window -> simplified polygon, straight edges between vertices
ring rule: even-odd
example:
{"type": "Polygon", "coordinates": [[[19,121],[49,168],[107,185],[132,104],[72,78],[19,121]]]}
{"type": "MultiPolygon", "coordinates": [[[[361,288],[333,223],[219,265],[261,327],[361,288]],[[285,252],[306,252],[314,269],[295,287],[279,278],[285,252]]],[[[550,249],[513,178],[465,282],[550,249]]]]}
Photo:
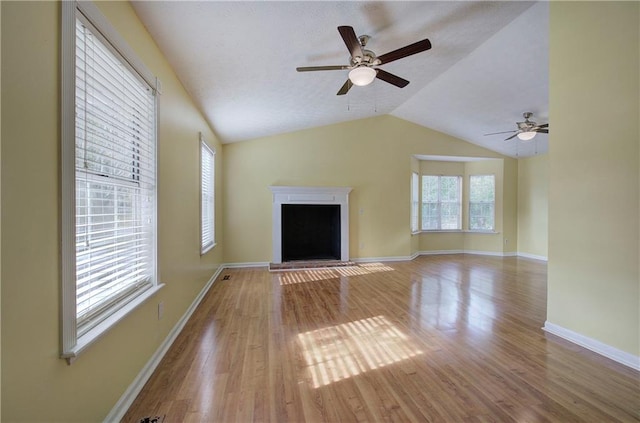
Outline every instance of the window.
{"type": "Polygon", "coordinates": [[[413,172],[411,182],[411,232],[418,232],[418,225],[419,203],[419,176],[417,172],[413,172]]]}
{"type": "Polygon", "coordinates": [[[422,230],[461,230],[461,176],[442,176],[422,175],[422,230]]]}
{"type": "Polygon", "coordinates": [[[495,228],[495,179],[494,175],[471,175],[469,183],[469,230],[484,231],[493,231],[495,228]]]}
{"type": "Polygon", "coordinates": [[[137,60],[121,55],[129,49],[114,33],[96,7],[86,3],[63,2],[63,60],[62,204],[62,266],[63,270],[62,305],[62,356],[70,361],[85,347],[158,288],[156,273],[156,99],[155,78],[148,77],[148,71],[134,67],[137,60]]]}
{"type": "Polygon", "coordinates": [[[214,199],[215,179],[214,181],[215,159],[214,152],[205,142],[201,137],[201,254],[205,254],[209,250],[215,246],[215,222],[214,218],[215,214],[214,208],[215,204],[214,199]]]}

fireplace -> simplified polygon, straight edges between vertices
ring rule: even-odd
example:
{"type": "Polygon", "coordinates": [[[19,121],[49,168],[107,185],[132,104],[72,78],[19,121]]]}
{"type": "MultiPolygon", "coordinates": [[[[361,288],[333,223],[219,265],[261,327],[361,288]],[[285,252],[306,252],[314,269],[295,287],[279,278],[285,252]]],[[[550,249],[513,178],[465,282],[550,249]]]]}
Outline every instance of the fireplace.
{"type": "Polygon", "coordinates": [[[347,187],[307,187],[274,186],[270,187],[273,194],[272,242],[273,250],[273,263],[279,263],[298,260],[322,260],[329,259],[345,261],[349,261],[349,222],[348,195],[352,188],[347,187]]]}

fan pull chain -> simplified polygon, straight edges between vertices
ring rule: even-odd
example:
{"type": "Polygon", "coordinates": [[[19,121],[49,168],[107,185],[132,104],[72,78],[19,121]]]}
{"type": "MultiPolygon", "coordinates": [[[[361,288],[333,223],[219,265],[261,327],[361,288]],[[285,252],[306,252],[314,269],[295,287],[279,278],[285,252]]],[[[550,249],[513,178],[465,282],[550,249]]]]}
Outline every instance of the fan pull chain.
{"type": "Polygon", "coordinates": [[[377,88],[378,84],[374,82],[374,113],[378,114],[377,103],[377,88]]]}

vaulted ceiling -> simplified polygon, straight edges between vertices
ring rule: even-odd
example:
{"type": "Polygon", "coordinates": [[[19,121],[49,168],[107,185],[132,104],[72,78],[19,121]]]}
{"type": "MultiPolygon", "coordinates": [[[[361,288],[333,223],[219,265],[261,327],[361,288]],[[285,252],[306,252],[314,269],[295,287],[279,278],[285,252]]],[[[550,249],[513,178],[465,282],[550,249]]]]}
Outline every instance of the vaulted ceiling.
{"type": "Polygon", "coordinates": [[[170,62],[183,84],[202,110],[224,144],[385,114],[389,114],[448,134],[506,155],[524,157],[547,152],[549,135],[539,134],[531,141],[505,140],[510,134],[484,136],[488,133],[515,130],[523,112],[533,112],[533,121],[548,123],[548,4],[544,2],[403,1],[320,1],[154,2],[132,2],[136,12],[170,62]],[[348,70],[297,73],[296,66],[349,65],[349,53],[337,30],[340,25],[351,25],[358,35],[369,35],[368,49],[380,55],[425,38],[431,41],[432,49],[380,66],[385,70],[411,81],[404,89],[377,79],[369,86],[352,88],[346,96],[335,95],[347,78],[348,70]]]}

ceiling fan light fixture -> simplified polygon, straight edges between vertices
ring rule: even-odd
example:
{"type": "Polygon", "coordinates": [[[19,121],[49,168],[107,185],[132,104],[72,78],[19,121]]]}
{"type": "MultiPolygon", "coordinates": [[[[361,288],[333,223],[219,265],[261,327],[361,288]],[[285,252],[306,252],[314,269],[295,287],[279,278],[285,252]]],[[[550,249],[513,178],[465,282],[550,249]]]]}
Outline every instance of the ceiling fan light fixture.
{"type": "Polygon", "coordinates": [[[532,139],[535,137],[536,133],[537,132],[531,131],[525,131],[527,132],[522,132],[517,135],[518,138],[523,141],[527,141],[532,139]]]}
{"type": "Polygon", "coordinates": [[[349,71],[349,78],[354,85],[360,86],[364,86],[368,85],[373,82],[377,74],[375,69],[365,66],[359,66],[349,71]]]}

